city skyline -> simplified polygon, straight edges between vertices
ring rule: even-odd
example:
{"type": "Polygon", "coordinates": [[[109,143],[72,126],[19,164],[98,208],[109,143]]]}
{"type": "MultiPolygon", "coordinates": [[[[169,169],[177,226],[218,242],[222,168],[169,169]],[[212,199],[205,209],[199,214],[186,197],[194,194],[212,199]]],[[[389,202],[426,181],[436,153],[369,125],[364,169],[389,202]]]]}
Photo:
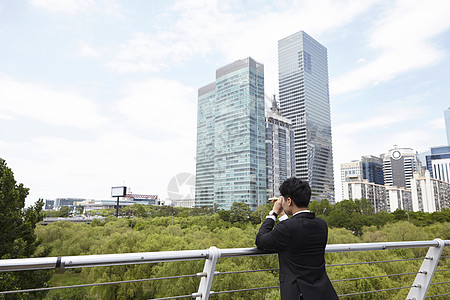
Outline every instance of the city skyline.
{"type": "MultiPolygon", "coordinates": [[[[196,116],[197,88],[212,80],[216,69],[238,59],[250,56],[265,66],[265,94],[278,94],[277,41],[303,29],[328,49],[328,55],[335,186],[336,199],[341,198],[339,164],[357,159],[364,155],[378,155],[397,145],[421,152],[447,143],[443,111],[449,107],[450,45],[450,3],[446,1],[311,1],[262,1],[257,7],[250,1],[227,1],[219,3],[212,1],[136,1],[131,5],[125,1],[76,1],[31,0],[27,1],[0,1],[0,155],[14,172],[16,180],[31,189],[26,205],[34,203],[38,198],[108,198],[112,186],[127,185],[136,193],[157,194],[164,200],[167,196],[168,183],[179,173],[195,173],[196,116]]],[[[191,190],[180,187],[187,194],[191,190]]]]}

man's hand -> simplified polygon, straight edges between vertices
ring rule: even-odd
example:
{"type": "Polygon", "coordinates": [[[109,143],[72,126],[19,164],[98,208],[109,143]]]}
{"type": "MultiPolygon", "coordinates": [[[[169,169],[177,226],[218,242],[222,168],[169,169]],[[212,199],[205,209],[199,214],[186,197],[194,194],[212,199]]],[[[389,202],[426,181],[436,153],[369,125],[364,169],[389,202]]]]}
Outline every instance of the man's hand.
{"type": "Polygon", "coordinates": [[[284,211],[282,205],[282,201],[281,197],[274,203],[273,210],[277,215],[282,215],[280,214],[284,213],[284,211]]]}

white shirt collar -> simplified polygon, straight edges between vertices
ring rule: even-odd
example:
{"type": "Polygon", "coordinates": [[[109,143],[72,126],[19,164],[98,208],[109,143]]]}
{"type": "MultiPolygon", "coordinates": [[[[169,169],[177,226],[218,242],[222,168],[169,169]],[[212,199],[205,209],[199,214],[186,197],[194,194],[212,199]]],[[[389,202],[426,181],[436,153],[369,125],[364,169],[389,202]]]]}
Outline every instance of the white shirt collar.
{"type": "Polygon", "coordinates": [[[307,213],[305,212],[310,213],[310,211],[308,210],[302,210],[300,211],[299,211],[292,215],[295,216],[296,214],[303,213],[307,213]]]}

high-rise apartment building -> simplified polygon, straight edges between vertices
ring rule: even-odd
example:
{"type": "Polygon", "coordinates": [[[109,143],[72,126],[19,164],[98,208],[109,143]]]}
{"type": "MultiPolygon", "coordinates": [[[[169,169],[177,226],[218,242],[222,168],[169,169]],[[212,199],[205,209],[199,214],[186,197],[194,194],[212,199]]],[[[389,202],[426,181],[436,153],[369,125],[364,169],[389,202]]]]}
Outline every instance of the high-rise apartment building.
{"type": "Polygon", "coordinates": [[[390,186],[395,186],[399,188],[411,189],[411,181],[414,172],[421,172],[421,164],[417,154],[410,148],[400,148],[394,147],[394,149],[389,150],[389,152],[383,155],[383,165],[384,179],[385,185],[390,186]]]}
{"type": "Polygon", "coordinates": [[[444,115],[446,127],[447,139],[447,145],[449,145],[450,147],[450,106],[448,109],[444,111],[444,115]]]}
{"type": "Polygon", "coordinates": [[[267,188],[268,198],[275,196],[280,196],[279,189],[280,184],[286,179],[291,177],[295,174],[294,135],[291,125],[291,121],[280,114],[277,103],[274,97],[271,109],[266,111],[266,147],[267,169],[267,188]]]}
{"type": "Polygon", "coordinates": [[[216,70],[216,81],[199,89],[198,108],[196,187],[195,206],[216,206],[223,209],[229,209],[233,202],[245,202],[253,209],[267,202],[266,185],[265,124],[264,83],[264,66],[249,57],[235,62],[216,70]]]}
{"type": "Polygon", "coordinates": [[[291,120],[295,136],[295,171],[296,177],[309,182],[312,190],[312,200],[320,200],[325,198],[334,203],[333,159],[332,148],[330,107],[328,81],[328,71],[327,52],[326,48],[304,32],[301,31],[278,41],[279,94],[280,108],[283,115],[291,120]]]}

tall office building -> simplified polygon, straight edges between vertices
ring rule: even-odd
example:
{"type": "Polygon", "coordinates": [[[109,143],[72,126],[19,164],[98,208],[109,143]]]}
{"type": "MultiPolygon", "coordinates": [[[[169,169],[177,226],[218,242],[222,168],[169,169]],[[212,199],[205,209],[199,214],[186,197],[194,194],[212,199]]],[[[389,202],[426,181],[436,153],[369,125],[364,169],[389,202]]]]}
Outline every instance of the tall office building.
{"type": "Polygon", "coordinates": [[[449,145],[450,147],[450,106],[448,109],[444,111],[444,115],[446,127],[447,139],[447,145],[449,145]]]}
{"type": "Polygon", "coordinates": [[[367,179],[369,182],[374,183],[380,185],[384,185],[383,162],[383,160],[379,157],[377,157],[372,155],[368,155],[366,156],[362,156],[361,159],[363,178],[363,179],[367,179]]]}
{"type": "Polygon", "coordinates": [[[410,148],[400,148],[394,147],[394,149],[389,150],[389,152],[383,155],[383,163],[384,179],[385,185],[390,186],[395,186],[399,188],[411,189],[411,181],[414,172],[421,172],[421,164],[417,154],[410,148]]]}
{"type": "Polygon", "coordinates": [[[280,108],[283,115],[291,120],[295,136],[295,169],[296,177],[309,182],[312,190],[312,200],[320,200],[325,198],[334,203],[334,197],[333,160],[332,151],[331,124],[328,79],[327,49],[304,32],[301,31],[278,41],[279,92],[280,108]]]}
{"type": "Polygon", "coordinates": [[[267,203],[266,184],[265,124],[264,79],[264,66],[251,58],[247,58],[235,62],[216,70],[216,81],[199,89],[198,100],[197,158],[196,173],[196,187],[195,206],[211,206],[215,204],[218,208],[229,209],[234,201],[247,203],[253,211],[257,206],[267,203]]]}
{"type": "Polygon", "coordinates": [[[361,161],[357,160],[353,161],[348,163],[341,163],[340,165],[341,179],[341,187],[342,195],[343,199],[349,199],[348,192],[346,195],[345,191],[345,187],[350,180],[355,181],[362,181],[363,177],[362,171],[363,173],[362,165],[361,161]]]}
{"type": "Polygon", "coordinates": [[[274,97],[271,109],[266,111],[266,141],[267,175],[267,188],[268,198],[275,196],[280,196],[279,189],[280,184],[285,180],[293,176],[295,172],[294,133],[291,126],[291,121],[280,114],[277,103],[274,97]]]}

